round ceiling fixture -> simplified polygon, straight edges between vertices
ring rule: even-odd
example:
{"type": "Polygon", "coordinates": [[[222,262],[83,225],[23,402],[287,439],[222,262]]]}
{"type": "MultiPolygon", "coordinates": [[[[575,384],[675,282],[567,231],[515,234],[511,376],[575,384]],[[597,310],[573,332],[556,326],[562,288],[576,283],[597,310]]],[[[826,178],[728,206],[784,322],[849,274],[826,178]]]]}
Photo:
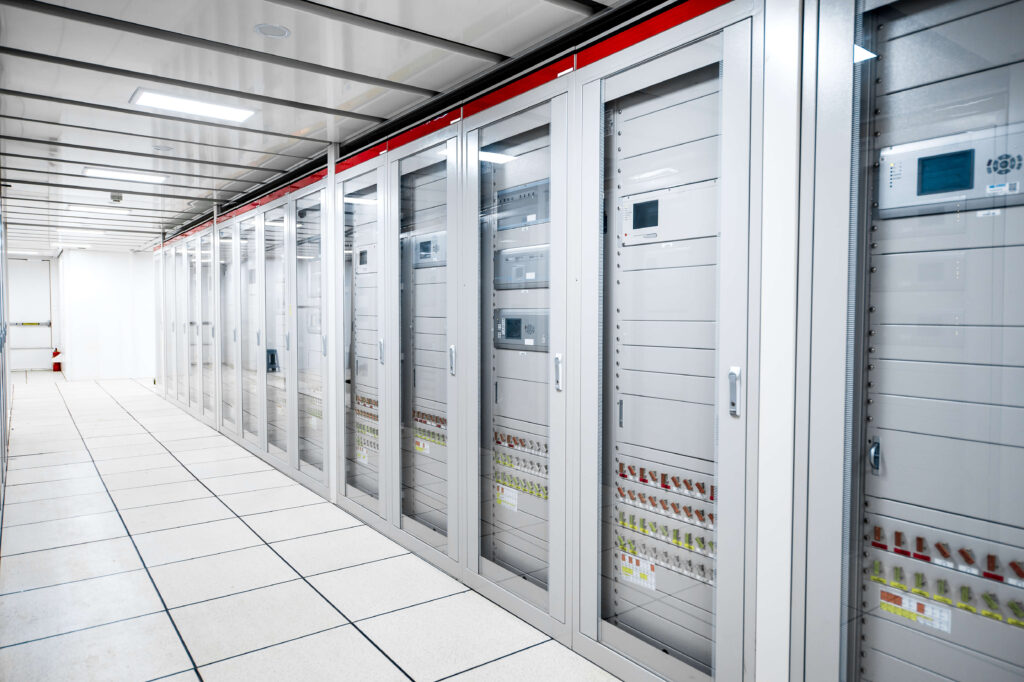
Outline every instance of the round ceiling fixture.
{"type": "Polygon", "coordinates": [[[268,38],[281,39],[288,37],[290,35],[290,31],[286,26],[261,23],[254,26],[254,31],[268,38]]]}

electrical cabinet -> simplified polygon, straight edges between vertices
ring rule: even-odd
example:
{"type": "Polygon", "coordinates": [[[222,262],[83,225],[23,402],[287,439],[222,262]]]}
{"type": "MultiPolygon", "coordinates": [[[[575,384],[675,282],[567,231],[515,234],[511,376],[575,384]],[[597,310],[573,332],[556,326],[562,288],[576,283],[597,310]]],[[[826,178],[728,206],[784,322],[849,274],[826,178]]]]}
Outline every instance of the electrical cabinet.
{"type": "Polygon", "coordinates": [[[326,223],[323,207],[325,190],[318,190],[295,200],[294,265],[296,374],[298,469],[321,482],[325,482],[327,443],[326,385],[327,363],[326,307],[327,271],[325,265],[324,234],[326,223]]]}
{"type": "Polygon", "coordinates": [[[344,337],[345,349],[345,449],[344,486],[347,497],[383,516],[385,511],[381,504],[381,490],[383,470],[382,391],[385,342],[379,295],[383,278],[379,230],[384,221],[384,204],[379,188],[384,174],[375,168],[354,177],[342,177],[339,187],[340,195],[337,205],[342,207],[344,236],[346,327],[344,337]]]}
{"type": "Polygon", "coordinates": [[[258,446],[261,438],[260,372],[262,331],[260,321],[258,244],[256,218],[250,217],[240,221],[238,228],[238,265],[240,273],[239,298],[240,314],[240,383],[241,435],[244,440],[258,446]]]}
{"type": "Polygon", "coordinates": [[[860,246],[857,355],[859,371],[849,412],[857,433],[849,515],[851,565],[856,619],[852,642],[856,675],[865,680],[939,679],[1020,680],[1024,676],[1024,497],[1019,492],[1024,456],[1024,356],[1024,310],[1018,293],[1024,284],[1024,208],[1021,197],[1024,103],[1016,28],[1024,19],[1024,3],[942,3],[934,7],[900,1],[861,16],[864,47],[879,58],[860,63],[863,87],[853,106],[861,116],[854,146],[863,162],[855,225],[860,246]]]}
{"type": "Polygon", "coordinates": [[[215,291],[213,283],[213,232],[208,232],[200,236],[198,241],[199,251],[200,334],[199,349],[201,368],[200,372],[202,385],[201,411],[204,419],[210,422],[215,422],[215,336],[216,326],[214,322],[215,291]]]}
{"type": "Polygon", "coordinates": [[[457,181],[458,143],[454,132],[442,131],[447,138],[438,142],[434,135],[388,153],[392,194],[391,234],[397,234],[398,314],[399,363],[397,384],[400,410],[398,417],[399,466],[398,470],[400,527],[434,549],[454,559],[458,558],[452,510],[457,508],[455,453],[456,342],[457,250],[449,248],[457,214],[458,186],[457,181]]]}
{"type": "Polygon", "coordinates": [[[478,285],[478,390],[479,496],[478,525],[479,571],[484,577],[559,620],[564,609],[563,554],[564,494],[558,486],[565,462],[562,428],[564,373],[559,326],[564,324],[564,284],[553,276],[564,269],[564,234],[565,95],[522,110],[510,105],[490,116],[491,122],[477,127],[475,121],[467,121],[468,193],[478,231],[474,246],[478,257],[474,267],[478,285]]]}
{"type": "Polygon", "coordinates": [[[216,245],[217,259],[217,306],[220,332],[218,352],[219,364],[218,370],[220,405],[220,427],[230,433],[238,435],[238,419],[239,387],[238,374],[240,370],[239,355],[238,289],[239,277],[236,248],[239,241],[236,236],[237,220],[218,228],[216,245]]]}
{"type": "Polygon", "coordinates": [[[590,346],[599,373],[583,390],[596,389],[593,418],[600,428],[583,446],[583,468],[593,461],[599,472],[584,478],[583,528],[595,522],[593,534],[584,537],[583,557],[596,556],[595,574],[582,583],[581,603],[593,594],[595,605],[583,607],[583,633],[666,679],[739,678],[737,647],[742,638],[742,613],[747,399],[743,372],[748,363],[747,318],[750,171],[748,157],[750,121],[750,23],[742,21],[676,49],[669,43],[661,55],[644,54],[580,74],[588,81],[583,87],[584,136],[598,143],[583,163],[598,167],[584,178],[594,184],[587,197],[600,198],[600,212],[584,215],[584,240],[590,228],[598,243],[584,254],[595,259],[597,319],[584,333],[597,332],[597,343],[590,346]],[[592,442],[600,454],[592,460],[585,453],[592,442]]]}

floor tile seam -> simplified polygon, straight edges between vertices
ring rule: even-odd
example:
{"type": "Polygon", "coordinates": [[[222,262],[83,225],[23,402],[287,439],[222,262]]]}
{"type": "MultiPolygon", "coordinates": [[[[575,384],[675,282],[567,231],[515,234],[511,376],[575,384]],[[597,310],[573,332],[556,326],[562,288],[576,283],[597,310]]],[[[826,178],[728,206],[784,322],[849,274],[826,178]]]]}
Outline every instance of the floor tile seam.
{"type": "MultiPolygon", "coordinates": [[[[302,577],[295,577],[284,580],[280,580],[262,585],[202,599],[196,601],[168,607],[170,611],[175,611],[236,596],[300,581],[302,577]]],[[[347,618],[345,624],[349,624],[347,618]]]]}
{"type": "Polygon", "coordinates": [[[545,635],[545,639],[512,652],[503,655],[490,660],[470,667],[440,678],[433,682],[442,682],[472,670],[477,669],[495,662],[524,652],[549,642],[554,641],[552,637],[545,635]]]}
{"type": "MultiPolygon", "coordinates": [[[[31,471],[41,469],[65,466],[73,466],[77,464],[89,464],[88,459],[83,461],[71,462],[63,462],[54,464],[50,464],[27,467],[19,467],[12,469],[8,466],[8,472],[19,471],[31,471]]],[[[17,457],[9,457],[8,463],[9,465],[11,460],[17,459],[17,457]]],[[[43,455],[27,455],[30,456],[45,456],[43,455]]],[[[49,453],[53,455],[58,453],[49,453]]],[[[85,454],[84,452],[80,454],[85,454]]]]}
{"type": "MultiPolygon", "coordinates": [[[[164,502],[133,506],[124,506],[115,502],[115,506],[119,509],[125,511],[148,508],[165,504],[172,504],[176,502],[183,502],[194,501],[211,497],[209,494],[205,494],[198,497],[190,497],[179,500],[175,500],[168,502],[164,502]]],[[[181,483],[186,483],[190,481],[178,482],[181,483]]],[[[152,487],[150,486],[142,486],[145,487],[152,487]]]]}
{"type": "MultiPolygon", "coordinates": [[[[207,487],[210,492],[219,497],[230,497],[235,495],[279,489],[294,486],[299,486],[306,490],[310,490],[296,481],[290,479],[286,484],[262,488],[258,488],[250,490],[244,490],[225,493],[222,495],[215,493],[211,488],[207,487]]],[[[202,479],[196,479],[201,483],[202,483],[202,479]]]]}
{"type": "Polygon", "coordinates": [[[47,497],[30,500],[26,500],[19,502],[11,502],[7,500],[5,494],[4,506],[42,502],[73,497],[78,497],[88,495],[94,495],[103,494],[104,491],[91,491],[93,492],[80,493],[76,493],[69,495],[62,495],[51,497],[47,497]]]}
{"type": "MultiPolygon", "coordinates": [[[[13,483],[8,480],[5,485],[9,488],[16,488],[20,486],[37,484],[42,483],[53,483],[72,480],[81,480],[90,478],[97,474],[91,472],[86,475],[71,476],[60,478],[56,478],[33,481],[28,481],[21,483],[13,483]]],[[[17,469],[13,470],[8,470],[7,474],[8,478],[14,473],[20,471],[31,471],[35,469],[17,469]]]]}
{"type": "MultiPolygon", "coordinates": [[[[184,523],[179,525],[132,532],[130,531],[134,538],[136,537],[158,532],[187,528],[230,519],[230,515],[225,517],[210,519],[188,523],[184,523]]],[[[208,499],[206,498],[198,498],[201,499],[208,499]]],[[[132,510],[124,510],[127,511],[134,511],[132,510]]]]}
{"type": "Polygon", "coordinates": [[[247,517],[263,515],[291,509],[297,509],[305,507],[309,507],[323,505],[325,504],[337,508],[328,501],[326,500],[322,500],[317,502],[294,506],[281,509],[275,509],[247,514],[242,515],[243,517],[247,517]]]}
{"type": "Polygon", "coordinates": [[[387,611],[354,620],[353,623],[362,623],[376,618],[390,615],[416,607],[450,598],[464,593],[473,591],[470,587],[465,588],[452,593],[443,595],[404,606],[387,611]]]}
{"type": "MultiPolygon", "coordinates": [[[[233,476],[248,475],[250,474],[263,473],[270,471],[276,471],[278,470],[268,465],[268,469],[259,469],[252,471],[237,472],[226,474],[219,474],[212,476],[205,476],[201,477],[193,473],[196,478],[202,480],[207,480],[225,478],[233,476]]],[[[229,459],[224,461],[230,461],[229,459]]]]}
{"type": "Polygon", "coordinates": [[[14,524],[5,524],[3,528],[12,528],[45,523],[54,523],[60,521],[68,521],[74,519],[84,518],[92,516],[97,516],[114,512],[113,508],[107,510],[76,515],[52,519],[47,519],[14,524]]]}
{"type": "MultiPolygon", "coordinates": [[[[112,488],[111,492],[118,492],[132,490],[138,490],[144,488],[150,488],[198,481],[193,475],[191,479],[187,479],[178,481],[174,481],[159,483],[155,483],[119,488],[112,488]]],[[[141,473],[139,472],[124,472],[127,473],[141,473]]]]}
{"type": "Polygon", "coordinates": [[[305,576],[308,579],[323,576],[332,573],[349,569],[368,565],[385,561],[403,556],[412,555],[411,551],[406,550],[399,554],[389,556],[349,565],[309,574],[305,576]]]}
{"type": "Polygon", "coordinates": [[[201,664],[199,668],[205,668],[237,658],[303,639],[347,627],[353,627],[351,622],[347,621],[341,624],[322,629],[317,631],[290,638],[282,641],[270,644],[210,662],[201,664]]]}
{"type": "MultiPolygon", "coordinates": [[[[101,482],[108,497],[115,506],[115,510],[138,558],[141,563],[165,613],[194,671],[199,675],[195,661],[182,635],[168,609],[165,601],[148,567],[117,506],[109,489],[101,477],[101,482]]],[[[58,386],[57,391],[64,403],[69,415],[78,429],[77,422],[62,393],[58,386]]],[[[92,456],[90,448],[83,437],[82,442],[94,466],[99,471],[95,460],[92,456]]]]}
{"type": "Polygon", "coordinates": [[[164,613],[163,609],[150,612],[130,616],[92,625],[27,640],[21,642],[4,645],[0,645],[0,651],[37,642],[82,632],[106,626],[164,613]]]}
{"type": "Polygon", "coordinates": [[[307,538],[314,537],[316,536],[357,527],[365,525],[361,522],[357,522],[351,526],[347,526],[309,533],[308,534],[269,540],[260,535],[261,539],[268,544],[272,544],[307,538]]]}
{"type": "MultiPolygon", "coordinates": [[[[134,469],[123,471],[101,472],[102,477],[129,474],[135,474],[143,472],[163,470],[164,469],[171,469],[176,467],[180,467],[187,470],[184,466],[176,463],[177,464],[151,467],[146,467],[139,469],[134,469]]],[[[157,486],[162,484],[153,484],[157,486]]]]}
{"type": "MultiPolygon", "coordinates": [[[[410,680],[415,682],[411,675],[398,665],[396,661],[354,623],[335,605],[322,594],[314,585],[269,543],[263,541],[261,536],[233,509],[231,509],[236,518],[244,524],[276,555],[304,581],[307,586],[311,589],[327,604],[336,611],[347,623],[351,623],[353,628],[362,636],[404,675],[410,680]]],[[[200,483],[225,504],[230,509],[230,505],[223,501],[220,496],[215,493],[200,480],[200,483]]],[[[167,448],[168,452],[177,460],[177,456],[167,448]]],[[[107,393],[113,398],[112,394],[107,393]]]]}
{"type": "Polygon", "coordinates": [[[144,564],[149,568],[157,568],[165,566],[177,564],[192,560],[206,558],[228,554],[233,552],[260,546],[264,543],[260,540],[256,543],[208,553],[195,555],[173,560],[156,563],[148,563],[143,559],[144,564]]]}
{"type": "MultiPolygon", "coordinates": [[[[5,558],[8,557],[23,556],[40,552],[82,546],[96,542],[108,541],[124,537],[128,537],[129,533],[125,532],[124,534],[97,538],[85,541],[47,547],[19,552],[10,553],[6,552],[1,555],[5,558]]],[[[115,512],[106,512],[110,514],[115,512]]]]}
{"type": "Polygon", "coordinates": [[[99,578],[102,578],[116,575],[120,575],[143,570],[141,563],[138,567],[96,575],[44,585],[7,592],[0,593],[0,598],[49,588],[73,584],[99,578]]]}

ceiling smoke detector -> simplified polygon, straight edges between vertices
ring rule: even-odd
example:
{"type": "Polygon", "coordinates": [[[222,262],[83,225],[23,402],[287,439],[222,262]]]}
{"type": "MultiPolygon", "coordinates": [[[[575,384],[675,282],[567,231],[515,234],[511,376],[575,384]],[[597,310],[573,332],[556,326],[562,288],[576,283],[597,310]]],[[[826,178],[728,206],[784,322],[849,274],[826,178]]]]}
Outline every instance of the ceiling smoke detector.
{"type": "Polygon", "coordinates": [[[282,39],[287,38],[290,34],[290,30],[285,26],[261,23],[254,26],[254,31],[265,37],[276,39],[282,39]]]}

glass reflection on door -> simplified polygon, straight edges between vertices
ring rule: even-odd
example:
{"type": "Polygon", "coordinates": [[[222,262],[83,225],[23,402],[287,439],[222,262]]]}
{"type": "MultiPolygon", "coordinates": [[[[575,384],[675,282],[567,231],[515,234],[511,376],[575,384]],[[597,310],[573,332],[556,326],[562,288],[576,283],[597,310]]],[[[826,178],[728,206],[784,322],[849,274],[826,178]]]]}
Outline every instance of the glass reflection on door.
{"type": "Polygon", "coordinates": [[[325,442],[324,405],[326,339],[324,335],[323,254],[323,233],[322,190],[297,200],[296,207],[295,258],[297,329],[298,458],[300,470],[323,471],[325,442]]]}
{"type": "Polygon", "coordinates": [[[236,371],[236,355],[238,344],[238,329],[236,317],[238,307],[237,300],[238,284],[237,267],[234,261],[234,241],[232,237],[232,226],[219,229],[218,251],[220,318],[219,323],[220,331],[221,424],[234,431],[237,422],[236,409],[237,392],[236,371]]]}
{"type": "Polygon", "coordinates": [[[164,332],[164,362],[165,395],[172,398],[175,394],[176,385],[175,366],[176,349],[175,338],[175,332],[177,325],[174,290],[174,263],[172,250],[166,250],[163,254],[163,300],[164,316],[166,324],[164,332]]]}
{"type": "Polygon", "coordinates": [[[259,442],[259,405],[258,398],[260,352],[261,345],[260,332],[259,298],[257,269],[258,261],[256,225],[255,219],[251,218],[241,222],[239,226],[239,264],[241,276],[240,292],[241,340],[241,412],[242,434],[248,440],[259,442]]]}
{"type": "Polygon", "coordinates": [[[551,302],[549,268],[551,239],[550,202],[551,157],[550,106],[539,107],[487,126],[479,132],[480,362],[480,556],[504,570],[486,572],[495,580],[544,609],[548,606],[549,532],[549,457],[558,453],[549,452],[550,402],[549,308],[551,302]]]}
{"type": "Polygon", "coordinates": [[[346,274],[345,293],[347,314],[345,394],[346,408],[346,465],[345,469],[346,495],[366,506],[376,510],[379,497],[380,449],[380,380],[383,375],[379,354],[378,283],[378,205],[377,174],[376,170],[343,182],[343,198],[346,274]]]}
{"type": "Polygon", "coordinates": [[[193,241],[187,244],[187,285],[186,289],[188,298],[188,362],[189,384],[189,406],[198,410],[200,395],[200,363],[201,323],[199,313],[197,246],[197,242],[193,241]]]}
{"type": "Polygon", "coordinates": [[[200,267],[201,346],[200,350],[202,373],[202,407],[204,415],[212,417],[215,411],[214,360],[215,327],[214,323],[213,278],[213,232],[200,237],[200,251],[199,255],[200,267]]]}
{"type": "Polygon", "coordinates": [[[443,552],[447,546],[448,519],[447,300],[447,185],[447,142],[399,161],[400,209],[400,300],[401,382],[400,386],[401,506],[403,527],[443,552]]]}
{"type": "Polygon", "coordinates": [[[177,397],[180,402],[188,404],[188,338],[190,329],[188,322],[188,295],[187,272],[184,245],[175,248],[175,280],[173,289],[177,323],[176,328],[176,353],[177,397]]]}
{"type": "Polygon", "coordinates": [[[266,338],[265,348],[267,443],[269,452],[284,456],[288,451],[288,359],[290,347],[290,337],[288,328],[287,281],[287,268],[285,239],[286,227],[286,208],[280,207],[266,212],[264,216],[264,257],[266,318],[265,322],[266,338]]]}

